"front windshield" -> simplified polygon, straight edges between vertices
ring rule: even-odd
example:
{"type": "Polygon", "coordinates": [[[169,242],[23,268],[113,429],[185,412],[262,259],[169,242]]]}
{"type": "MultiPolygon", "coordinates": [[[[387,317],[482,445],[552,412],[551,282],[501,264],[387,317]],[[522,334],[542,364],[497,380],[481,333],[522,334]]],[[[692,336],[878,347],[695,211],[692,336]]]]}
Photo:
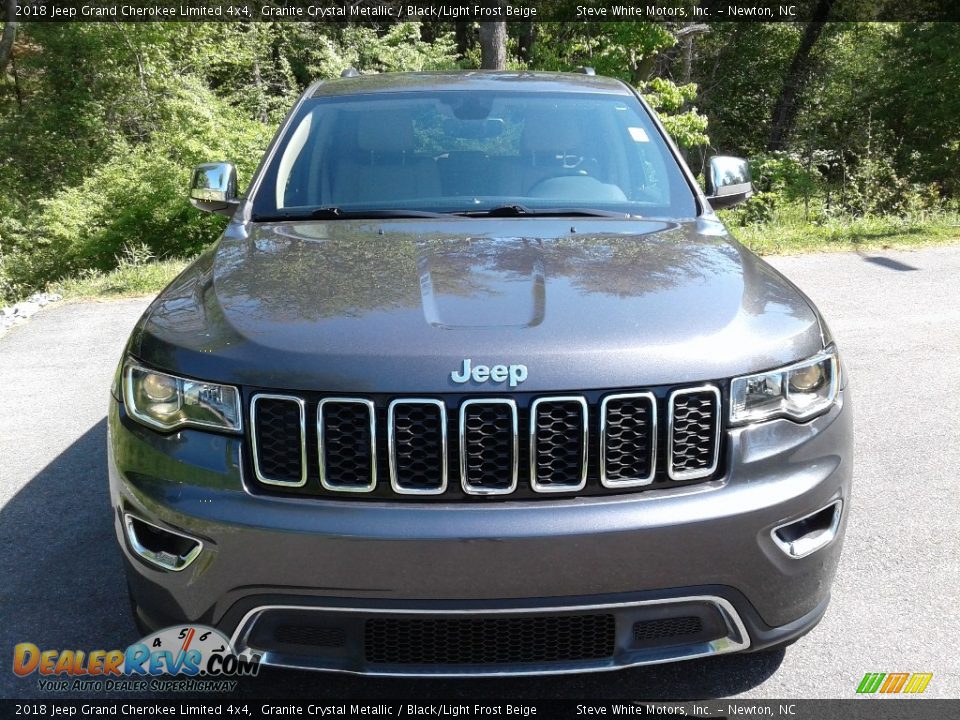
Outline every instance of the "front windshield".
{"type": "Polygon", "coordinates": [[[407,210],[438,212],[476,212],[509,206],[531,209],[593,209],[644,216],[690,217],[696,214],[695,199],[675,160],[641,104],[632,96],[591,93],[536,93],[480,91],[389,93],[328,97],[308,100],[289,125],[254,198],[254,219],[308,216],[317,210],[334,208],[344,212],[407,210]]]}

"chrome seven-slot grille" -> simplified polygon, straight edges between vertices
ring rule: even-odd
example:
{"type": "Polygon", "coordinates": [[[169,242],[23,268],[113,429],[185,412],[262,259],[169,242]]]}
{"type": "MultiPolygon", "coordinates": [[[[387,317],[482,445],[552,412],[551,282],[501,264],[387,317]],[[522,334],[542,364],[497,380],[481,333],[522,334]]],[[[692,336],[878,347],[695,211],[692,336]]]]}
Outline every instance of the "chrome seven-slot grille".
{"type": "Polygon", "coordinates": [[[531,497],[557,493],[600,494],[709,479],[718,474],[721,439],[721,396],[718,387],[710,384],[657,393],[649,391],[513,397],[374,398],[253,392],[249,402],[253,477],[263,489],[326,496],[421,499],[475,498],[492,496],[531,497]]]}

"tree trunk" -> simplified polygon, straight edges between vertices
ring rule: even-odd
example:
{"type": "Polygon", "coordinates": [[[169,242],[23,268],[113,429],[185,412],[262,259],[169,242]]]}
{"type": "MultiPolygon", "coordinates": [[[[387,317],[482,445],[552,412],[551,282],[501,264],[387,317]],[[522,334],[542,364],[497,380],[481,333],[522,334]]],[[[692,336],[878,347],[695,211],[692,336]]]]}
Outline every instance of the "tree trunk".
{"type": "Polygon", "coordinates": [[[799,109],[798,102],[812,74],[813,64],[811,53],[824,28],[826,19],[835,0],[819,0],[813,16],[815,18],[808,23],[786,75],[771,117],[771,128],[767,146],[770,151],[784,149],[793,129],[799,109]]]}
{"type": "Polygon", "coordinates": [[[12,51],[17,29],[17,22],[15,21],[17,5],[17,0],[6,0],[5,7],[5,14],[6,20],[0,42],[0,74],[4,71],[12,51]]]}
{"type": "Polygon", "coordinates": [[[506,23],[502,21],[494,22],[481,22],[480,27],[481,63],[481,69],[500,70],[506,70],[506,23]]]}
{"type": "Polygon", "coordinates": [[[471,30],[470,23],[463,21],[455,21],[455,38],[458,58],[463,59],[474,45],[473,39],[471,35],[471,30]]]}
{"type": "Polygon", "coordinates": [[[536,35],[536,29],[533,22],[524,22],[521,26],[518,45],[518,53],[522,61],[526,63],[530,63],[532,59],[534,46],[536,35]]]}

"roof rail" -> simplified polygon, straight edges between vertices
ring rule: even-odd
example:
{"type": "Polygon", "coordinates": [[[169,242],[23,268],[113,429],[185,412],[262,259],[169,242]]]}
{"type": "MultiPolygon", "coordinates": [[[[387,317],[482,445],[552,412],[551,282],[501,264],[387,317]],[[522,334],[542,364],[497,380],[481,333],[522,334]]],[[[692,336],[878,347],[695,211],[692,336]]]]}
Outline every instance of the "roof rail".
{"type": "Polygon", "coordinates": [[[579,66],[574,72],[578,73],[592,76],[596,75],[595,68],[588,66],[579,66]]]}
{"type": "Polygon", "coordinates": [[[341,78],[346,78],[357,77],[361,75],[356,69],[352,67],[348,67],[341,72],[340,75],[341,78]]]}

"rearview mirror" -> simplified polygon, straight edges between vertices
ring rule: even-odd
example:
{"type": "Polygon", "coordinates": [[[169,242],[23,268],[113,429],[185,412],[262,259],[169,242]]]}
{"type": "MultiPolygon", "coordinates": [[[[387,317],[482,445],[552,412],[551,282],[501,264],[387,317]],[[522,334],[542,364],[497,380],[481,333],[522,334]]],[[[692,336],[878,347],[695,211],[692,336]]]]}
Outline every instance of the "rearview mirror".
{"type": "Polygon", "coordinates": [[[202,211],[218,213],[229,216],[236,210],[238,204],[237,195],[237,176],[235,167],[232,163],[224,162],[214,162],[197,165],[193,172],[190,189],[190,201],[193,206],[202,211]]]}
{"type": "Polygon", "coordinates": [[[460,139],[493,139],[502,135],[504,128],[504,122],[502,118],[490,118],[478,120],[464,120],[456,118],[446,118],[443,123],[443,132],[446,137],[460,139]]]}
{"type": "Polygon", "coordinates": [[[706,181],[706,190],[707,198],[714,210],[731,207],[740,203],[751,197],[754,191],[751,180],[749,165],[747,161],[741,158],[726,156],[715,156],[710,158],[706,181]]]}

